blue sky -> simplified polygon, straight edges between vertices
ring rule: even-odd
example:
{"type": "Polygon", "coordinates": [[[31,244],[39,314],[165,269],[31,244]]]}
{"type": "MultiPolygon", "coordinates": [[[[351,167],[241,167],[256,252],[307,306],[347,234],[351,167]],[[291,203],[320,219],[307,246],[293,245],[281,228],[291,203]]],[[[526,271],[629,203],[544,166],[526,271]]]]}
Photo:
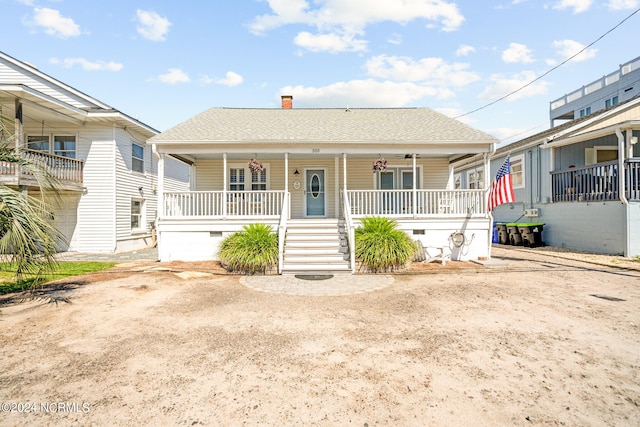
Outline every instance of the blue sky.
{"type": "MultiPolygon", "coordinates": [[[[3,22],[1,50],[159,130],[165,130],[211,107],[280,107],[280,94],[292,94],[294,107],[428,107],[455,118],[476,109],[528,83],[590,44],[640,7],[640,0],[237,0],[183,1],[0,0],[3,22]]],[[[508,143],[549,127],[549,102],[618,69],[619,65],[640,55],[637,46],[640,12],[576,58],[507,99],[459,119],[508,143]]]]}

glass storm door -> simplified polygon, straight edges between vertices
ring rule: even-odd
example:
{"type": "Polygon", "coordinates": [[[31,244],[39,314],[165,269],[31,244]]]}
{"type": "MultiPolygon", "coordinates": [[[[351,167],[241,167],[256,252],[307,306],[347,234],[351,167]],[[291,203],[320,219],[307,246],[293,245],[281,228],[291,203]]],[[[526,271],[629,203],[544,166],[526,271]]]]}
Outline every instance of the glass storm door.
{"type": "Polygon", "coordinates": [[[310,169],[306,171],[306,190],[305,194],[306,200],[306,216],[325,216],[325,171],[321,169],[310,169]]]}

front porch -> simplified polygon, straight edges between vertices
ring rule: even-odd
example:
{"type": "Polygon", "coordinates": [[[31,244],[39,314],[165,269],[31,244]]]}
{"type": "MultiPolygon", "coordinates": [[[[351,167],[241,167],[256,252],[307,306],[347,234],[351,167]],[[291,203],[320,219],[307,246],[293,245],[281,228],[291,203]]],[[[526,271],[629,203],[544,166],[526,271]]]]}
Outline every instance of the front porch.
{"type": "Polygon", "coordinates": [[[323,226],[318,218],[291,217],[291,193],[287,191],[207,191],[169,192],[163,194],[161,217],[158,223],[160,258],[166,260],[178,259],[188,253],[191,259],[216,259],[217,248],[224,237],[242,229],[243,225],[260,222],[270,225],[279,234],[279,273],[309,271],[355,272],[354,233],[361,218],[368,216],[383,216],[396,220],[400,229],[426,246],[451,246],[453,259],[465,260],[488,256],[490,241],[488,216],[485,190],[341,190],[338,215],[327,214],[323,226]],[[460,232],[465,243],[453,247],[450,236],[460,232]],[[295,238],[289,237],[291,224],[295,224],[295,238]]]}
{"type": "Polygon", "coordinates": [[[629,201],[640,201],[640,158],[635,157],[624,160],[624,174],[619,173],[620,166],[618,160],[551,172],[552,202],[576,202],[609,201],[620,200],[621,195],[629,201]],[[623,181],[619,180],[619,176],[623,176],[623,181]]]}

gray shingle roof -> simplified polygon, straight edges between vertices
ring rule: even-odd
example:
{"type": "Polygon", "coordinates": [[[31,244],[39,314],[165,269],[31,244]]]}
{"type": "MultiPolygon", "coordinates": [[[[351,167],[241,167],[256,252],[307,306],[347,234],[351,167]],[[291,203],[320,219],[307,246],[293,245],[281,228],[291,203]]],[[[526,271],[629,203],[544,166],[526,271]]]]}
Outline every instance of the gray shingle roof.
{"type": "Polygon", "coordinates": [[[200,142],[273,142],[277,141],[302,142],[318,141],[327,142],[423,142],[427,143],[458,142],[497,142],[495,137],[427,108],[351,109],[262,109],[240,108],[211,108],[164,132],[150,139],[151,143],[200,142]]]}

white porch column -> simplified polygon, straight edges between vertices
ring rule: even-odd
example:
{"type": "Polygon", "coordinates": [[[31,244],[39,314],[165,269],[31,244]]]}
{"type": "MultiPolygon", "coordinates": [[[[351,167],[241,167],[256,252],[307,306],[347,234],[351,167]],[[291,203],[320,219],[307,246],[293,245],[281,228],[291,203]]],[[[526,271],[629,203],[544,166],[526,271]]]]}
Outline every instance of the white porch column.
{"type": "Polygon", "coordinates": [[[289,155],[288,153],[284,153],[284,169],[285,173],[284,180],[284,189],[285,193],[289,191],[288,188],[288,178],[289,168],[289,164],[288,159],[289,161],[289,155]]]}
{"type": "Polygon", "coordinates": [[[347,190],[347,157],[346,153],[343,153],[343,190],[347,190]]]}
{"type": "Polygon", "coordinates": [[[412,196],[412,213],[414,217],[417,215],[417,174],[416,155],[414,152],[412,155],[413,178],[412,189],[413,187],[412,196]]]}
{"type": "Polygon", "coordinates": [[[164,202],[164,189],[165,161],[165,154],[161,153],[158,153],[158,158],[157,181],[157,212],[156,216],[160,219],[164,218],[165,211],[164,210],[165,203],[164,202]]]}
{"type": "Polygon", "coordinates": [[[223,191],[222,210],[222,214],[223,218],[226,218],[227,212],[227,184],[228,180],[227,171],[227,153],[223,153],[223,191]]]}
{"type": "Polygon", "coordinates": [[[337,155],[334,159],[334,198],[334,213],[336,218],[339,218],[340,206],[340,195],[339,172],[339,158],[337,155]]]}

